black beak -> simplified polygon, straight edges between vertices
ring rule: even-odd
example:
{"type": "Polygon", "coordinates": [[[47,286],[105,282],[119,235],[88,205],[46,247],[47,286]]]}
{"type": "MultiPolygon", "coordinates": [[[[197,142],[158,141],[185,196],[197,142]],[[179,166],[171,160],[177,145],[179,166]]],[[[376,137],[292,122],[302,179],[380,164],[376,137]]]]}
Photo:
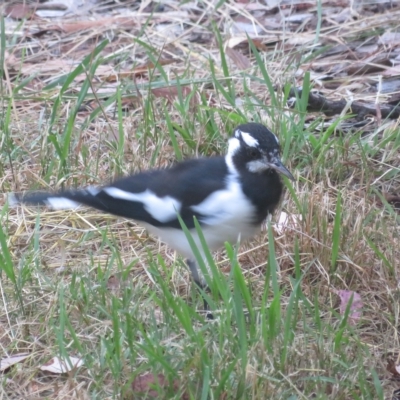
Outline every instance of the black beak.
{"type": "Polygon", "coordinates": [[[277,171],[279,173],[285,176],[290,179],[290,180],[295,181],[295,179],[293,175],[291,173],[282,163],[279,158],[277,158],[272,161],[268,163],[268,166],[273,169],[277,171]]]}

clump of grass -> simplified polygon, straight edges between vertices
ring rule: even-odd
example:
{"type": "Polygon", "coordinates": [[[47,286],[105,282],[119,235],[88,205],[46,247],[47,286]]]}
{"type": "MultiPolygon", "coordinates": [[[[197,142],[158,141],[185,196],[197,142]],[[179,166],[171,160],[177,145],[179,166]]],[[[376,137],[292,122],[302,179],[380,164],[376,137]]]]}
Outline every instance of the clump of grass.
{"type": "MultiPolygon", "coordinates": [[[[32,377],[39,393],[52,397],[132,398],[132,383],[144,373],[164,376],[169,385],[155,385],[162,398],[251,398],[258,399],[345,398],[384,399],[391,389],[383,377],[385,369],[383,354],[394,353],[396,311],[396,262],[399,257],[398,214],[381,194],[394,186],[398,176],[399,135],[397,127],[365,137],[361,131],[348,138],[335,133],[343,118],[318,133],[319,119],[307,126],[306,102],[312,84],[309,74],[304,76],[302,96],[293,112],[287,113],[286,102],[294,71],[284,53],[263,54],[249,41],[252,71],[241,72],[231,65],[224,51],[224,38],[217,28],[210,30],[216,39],[208,58],[179,54],[181,66],[174,69],[157,63],[163,48],[146,36],[147,24],[139,38],[129,42],[129,48],[109,56],[110,45],[105,40],[93,48],[71,72],[42,87],[33,99],[22,76],[12,81],[13,92],[1,85],[2,101],[1,182],[3,191],[105,183],[119,175],[153,167],[161,167],[186,157],[224,153],[226,140],[235,125],[248,120],[262,121],[275,129],[281,141],[284,159],[298,179],[295,183],[289,183],[279,211],[302,215],[302,222],[280,234],[273,230],[274,218],[254,241],[235,248],[230,245],[214,256],[205,250],[211,274],[206,276],[212,293],[200,293],[190,285],[190,277],[179,257],[147,235],[140,226],[90,210],[66,212],[22,208],[10,209],[2,202],[0,237],[1,345],[3,355],[29,351],[33,356],[18,369],[9,370],[2,383],[7,397],[28,398],[32,377]],[[96,83],[96,72],[102,65],[122,66],[134,48],[136,56],[152,62],[147,81],[139,76],[123,79],[110,89],[96,83]],[[348,325],[348,315],[339,315],[335,287],[358,291],[364,300],[363,320],[356,326],[348,325]],[[67,360],[72,356],[82,357],[85,365],[67,374],[49,377],[38,368],[55,355],[67,360]],[[203,294],[217,319],[208,322],[201,313],[203,294]],[[173,88],[173,98],[154,94],[158,88],[173,88]],[[25,100],[41,111],[23,105],[14,119],[15,105],[25,100]],[[84,72],[84,82],[78,83],[77,76],[84,72]],[[274,90],[283,87],[283,95],[274,90]]],[[[1,40],[1,69],[4,73],[6,38],[3,22],[1,40]]],[[[200,266],[206,274],[208,270],[199,257],[200,266]]]]}

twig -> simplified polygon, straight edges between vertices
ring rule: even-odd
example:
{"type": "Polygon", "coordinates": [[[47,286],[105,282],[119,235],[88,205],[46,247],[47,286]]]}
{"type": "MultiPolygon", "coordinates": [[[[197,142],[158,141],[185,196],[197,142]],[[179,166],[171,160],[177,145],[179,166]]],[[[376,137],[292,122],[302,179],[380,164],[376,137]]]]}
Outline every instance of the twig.
{"type": "MultiPolygon", "coordinates": [[[[365,118],[365,116],[370,115],[383,118],[396,119],[400,117],[400,106],[396,105],[382,104],[379,105],[380,117],[378,114],[376,103],[364,103],[356,101],[351,104],[349,111],[357,116],[355,117],[360,120],[365,118]]],[[[307,105],[307,112],[323,112],[325,115],[330,116],[340,114],[347,104],[346,99],[336,100],[330,100],[323,96],[322,95],[310,92],[307,105]]],[[[295,99],[301,97],[302,93],[301,89],[292,88],[290,91],[290,98],[295,98],[288,101],[290,107],[294,108],[295,99]]]]}

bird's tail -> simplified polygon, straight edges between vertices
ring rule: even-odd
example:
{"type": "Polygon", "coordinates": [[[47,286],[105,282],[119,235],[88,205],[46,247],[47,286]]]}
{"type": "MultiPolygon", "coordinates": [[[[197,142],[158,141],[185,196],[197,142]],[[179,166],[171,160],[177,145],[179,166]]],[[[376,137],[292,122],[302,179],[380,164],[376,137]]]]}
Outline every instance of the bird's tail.
{"type": "Polygon", "coordinates": [[[94,187],[90,187],[86,189],[76,190],[70,190],[57,193],[41,192],[35,192],[27,193],[22,195],[13,193],[8,196],[8,202],[10,206],[15,206],[22,203],[36,205],[40,205],[47,206],[55,210],[66,209],[73,209],[78,207],[81,205],[86,205],[104,210],[108,209],[105,206],[97,196],[100,190],[94,187]]]}

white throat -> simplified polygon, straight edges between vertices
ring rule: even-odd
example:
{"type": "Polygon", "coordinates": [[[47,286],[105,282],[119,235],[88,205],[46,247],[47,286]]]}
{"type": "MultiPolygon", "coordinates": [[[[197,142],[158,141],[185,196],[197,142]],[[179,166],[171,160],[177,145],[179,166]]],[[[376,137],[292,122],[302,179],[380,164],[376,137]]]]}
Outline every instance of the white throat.
{"type": "Polygon", "coordinates": [[[240,148],[240,141],[236,137],[232,137],[229,141],[227,155],[226,153],[225,159],[229,172],[236,175],[238,172],[234,165],[233,160],[233,158],[240,148]]]}

